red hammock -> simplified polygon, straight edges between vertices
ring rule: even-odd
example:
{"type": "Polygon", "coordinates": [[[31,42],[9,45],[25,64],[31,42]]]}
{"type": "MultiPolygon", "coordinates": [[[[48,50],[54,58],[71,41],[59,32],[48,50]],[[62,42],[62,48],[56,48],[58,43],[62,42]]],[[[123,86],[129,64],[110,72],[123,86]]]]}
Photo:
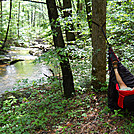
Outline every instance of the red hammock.
{"type": "Polygon", "coordinates": [[[134,86],[134,77],[121,63],[113,51],[111,47],[109,47],[109,64],[110,76],[109,80],[108,95],[108,105],[112,110],[120,108],[127,108],[129,110],[134,111],[134,90],[131,91],[127,90],[128,91],[120,90],[118,84],[118,83],[115,76],[114,70],[112,66],[112,61],[114,60],[118,60],[118,71],[123,81],[128,87],[133,88],[134,86]]]}

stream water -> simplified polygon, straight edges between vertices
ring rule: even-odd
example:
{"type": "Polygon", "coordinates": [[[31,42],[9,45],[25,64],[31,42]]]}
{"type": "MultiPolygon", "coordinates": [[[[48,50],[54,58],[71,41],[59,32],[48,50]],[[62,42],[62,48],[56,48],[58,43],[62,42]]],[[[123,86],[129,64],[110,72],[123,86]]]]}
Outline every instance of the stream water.
{"type": "Polygon", "coordinates": [[[34,59],[38,58],[29,54],[29,48],[25,48],[15,47],[10,52],[10,54],[12,58],[16,57],[16,59],[24,59],[24,61],[20,61],[12,65],[4,66],[0,66],[0,94],[6,92],[4,91],[9,91],[14,90],[14,86],[17,82],[18,80],[27,79],[28,77],[28,82],[42,78],[47,79],[44,75],[45,74],[49,76],[51,74],[47,66],[40,63],[36,64],[32,63],[34,59]]]}

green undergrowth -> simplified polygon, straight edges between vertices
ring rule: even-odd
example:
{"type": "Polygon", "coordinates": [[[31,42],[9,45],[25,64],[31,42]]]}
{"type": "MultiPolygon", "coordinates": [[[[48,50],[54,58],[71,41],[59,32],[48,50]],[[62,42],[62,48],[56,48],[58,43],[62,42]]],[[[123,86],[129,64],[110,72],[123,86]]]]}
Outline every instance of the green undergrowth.
{"type": "Polygon", "coordinates": [[[134,117],[127,113],[124,114],[121,110],[115,110],[115,113],[111,113],[107,105],[107,95],[104,91],[102,94],[91,91],[87,93],[81,91],[77,91],[76,95],[72,98],[67,99],[63,96],[63,92],[57,88],[59,86],[54,83],[54,84],[45,85],[41,86],[36,85],[28,87],[23,89],[30,96],[19,96],[19,98],[15,96],[15,91],[11,92],[4,100],[0,102],[0,133],[5,134],[31,134],[52,133],[56,134],[63,133],[87,133],[112,133],[116,132],[130,133],[134,131],[134,117]]]}

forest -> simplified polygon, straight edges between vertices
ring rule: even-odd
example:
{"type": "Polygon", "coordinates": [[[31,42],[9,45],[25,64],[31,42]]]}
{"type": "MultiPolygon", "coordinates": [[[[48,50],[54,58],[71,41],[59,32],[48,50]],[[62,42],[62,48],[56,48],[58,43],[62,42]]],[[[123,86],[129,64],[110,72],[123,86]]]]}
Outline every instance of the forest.
{"type": "Polygon", "coordinates": [[[117,86],[113,84],[117,84],[120,85],[117,78],[112,60],[116,58],[118,62],[118,67],[117,69],[126,85],[132,88],[134,87],[134,12],[134,4],[133,0],[47,0],[1,0],[0,3],[0,133],[3,134],[86,134],[134,134],[134,110],[130,110],[126,103],[133,109],[134,93],[125,96],[122,109],[119,104],[120,92],[116,90],[117,86]],[[122,67],[129,70],[128,74],[125,70],[121,70],[122,67]],[[126,102],[128,98],[130,100],[126,102]],[[126,72],[127,76],[124,75],[126,72]]]}

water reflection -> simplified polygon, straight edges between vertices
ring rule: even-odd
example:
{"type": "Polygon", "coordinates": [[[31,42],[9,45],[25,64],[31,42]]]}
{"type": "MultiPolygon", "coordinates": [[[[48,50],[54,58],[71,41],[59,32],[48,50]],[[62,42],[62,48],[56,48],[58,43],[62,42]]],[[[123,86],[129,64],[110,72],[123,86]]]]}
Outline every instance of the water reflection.
{"type": "Polygon", "coordinates": [[[27,79],[28,77],[29,81],[30,81],[42,78],[43,76],[44,78],[44,74],[50,75],[50,71],[49,71],[47,66],[42,64],[43,63],[37,64],[33,64],[33,59],[37,58],[36,57],[29,55],[28,52],[29,52],[28,49],[24,49],[20,50],[17,50],[11,51],[11,54],[18,57],[19,59],[22,58],[20,59],[25,59],[25,61],[21,61],[14,64],[15,65],[4,66],[0,66],[0,94],[6,91],[7,90],[12,90],[13,86],[16,82],[17,80],[22,79],[27,79]]]}

